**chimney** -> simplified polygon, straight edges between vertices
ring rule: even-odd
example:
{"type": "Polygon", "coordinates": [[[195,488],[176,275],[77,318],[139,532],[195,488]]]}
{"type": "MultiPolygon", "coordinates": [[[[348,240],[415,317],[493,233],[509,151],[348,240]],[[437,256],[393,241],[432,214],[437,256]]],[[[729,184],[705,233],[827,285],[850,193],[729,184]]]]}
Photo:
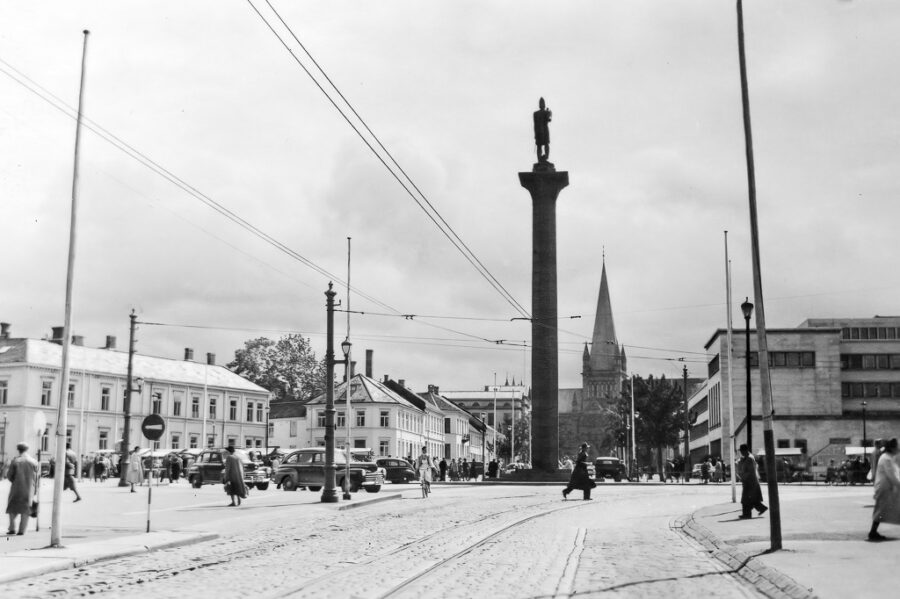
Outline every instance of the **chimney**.
{"type": "Polygon", "coordinates": [[[405,379],[398,379],[398,383],[400,386],[405,388],[405,379]]]}
{"type": "Polygon", "coordinates": [[[193,359],[194,353],[192,348],[185,348],[184,353],[184,360],[187,361],[192,361],[193,359]]]}
{"type": "Polygon", "coordinates": [[[431,385],[430,387],[431,392],[435,395],[439,395],[439,386],[435,385],[431,385]]]}
{"type": "Polygon", "coordinates": [[[390,378],[388,374],[385,374],[384,377],[384,383],[385,383],[389,382],[390,378]]]}
{"type": "Polygon", "coordinates": [[[374,350],[368,349],[366,351],[366,357],[365,376],[369,378],[373,378],[373,358],[374,350]]]}
{"type": "Polygon", "coordinates": [[[50,341],[57,344],[62,345],[63,337],[64,327],[61,326],[57,327],[52,327],[52,333],[50,341]]]}
{"type": "Polygon", "coordinates": [[[216,357],[215,353],[207,353],[207,364],[210,365],[215,365],[216,363],[216,357]]]}
{"type": "Polygon", "coordinates": [[[351,378],[355,376],[355,370],[357,362],[355,361],[351,361],[350,366],[349,374],[351,378]]]}
{"type": "Polygon", "coordinates": [[[116,337],[114,336],[108,336],[110,335],[106,336],[106,342],[105,349],[115,349],[116,347],[116,337]]]}
{"type": "Polygon", "coordinates": [[[72,345],[81,346],[85,345],[84,344],[84,337],[80,335],[73,335],[72,338],[72,345]]]}
{"type": "Polygon", "coordinates": [[[0,322],[0,339],[4,340],[9,338],[9,331],[10,323],[0,322]]]}

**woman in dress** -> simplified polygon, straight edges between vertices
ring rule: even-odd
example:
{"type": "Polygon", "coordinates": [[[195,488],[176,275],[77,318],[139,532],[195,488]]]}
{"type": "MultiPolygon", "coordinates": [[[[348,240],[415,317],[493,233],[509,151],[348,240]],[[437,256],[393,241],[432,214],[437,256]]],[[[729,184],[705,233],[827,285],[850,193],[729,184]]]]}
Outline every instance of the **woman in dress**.
{"type": "Polygon", "coordinates": [[[37,501],[39,480],[38,474],[39,470],[38,463],[27,453],[28,445],[24,443],[18,443],[17,448],[19,455],[11,461],[6,474],[7,478],[11,483],[8,499],[7,512],[9,519],[8,535],[24,535],[30,518],[32,502],[37,501]],[[15,522],[17,516],[20,517],[18,529],[16,529],[15,522]]]}
{"type": "Polygon", "coordinates": [[[136,484],[142,484],[144,478],[144,474],[142,460],[139,454],[140,447],[136,445],[131,453],[130,453],[127,465],[126,482],[130,483],[132,493],[136,493],[134,486],[136,484]]]}
{"type": "Polygon", "coordinates": [[[225,492],[231,496],[231,503],[227,506],[239,506],[242,499],[248,497],[248,491],[244,481],[244,474],[242,461],[239,456],[234,455],[235,448],[232,445],[226,448],[227,452],[223,474],[223,481],[225,485],[225,492]]]}
{"type": "Polygon", "coordinates": [[[587,451],[590,446],[586,443],[582,443],[567,486],[562,492],[565,500],[570,492],[575,489],[581,489],[583,492],[583,500],[590,500],[591,489],[595,487],[596,483],[590,478],[587,467],[587,451]]]}
{"type": "Polygon", "coordinates": [[[874,490],[875,506],[873,512],[873,522],[867,537],[871,541],[880,541],[888,538],[877,532],[880,523],[900,524],[900,470],[897,463],[898,442],[895,437],[885,443],[883,453],[878,461],[874,484],[874,490]]]}

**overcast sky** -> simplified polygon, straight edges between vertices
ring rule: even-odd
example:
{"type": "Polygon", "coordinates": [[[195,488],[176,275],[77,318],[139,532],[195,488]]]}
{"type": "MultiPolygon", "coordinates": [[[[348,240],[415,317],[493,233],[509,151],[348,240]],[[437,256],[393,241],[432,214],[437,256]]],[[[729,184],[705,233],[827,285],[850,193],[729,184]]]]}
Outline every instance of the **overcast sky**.
{"type": "MultiPolygon", "coordinates": [[[[703,347],[715,329],[726,325],[723,230],[729,230],[736,326],[744,326],[738,306],[752,290],[747,192],[734,3],[726,0],[537,2],[407,1],[302,3],[271,0],[275,9],[445,220],[516,300],[531,310],[531,200],[516,176],[535,162],[531,115],[542,95],[553,112],[550,160],[571,179],[557,201],[559,314],[583,318],[560,321],[560,386],[581,386],[581,352],[592,331],[604,248],[617,332],[634,374],[680,376],[683,356],[693,377],[705,374],[703,347]]],[[[73,108],[77,103],[83,29],[90,29],[83,114],[191,187],[335,277],[347,278],[347,236],[352,238],[351,310],[424,315],[410,320],[394,316],[353,315],[350,330],[356,359],[364,363],[364,349],[375,349],[375,377],[404,378],[412,388],[470,389],[530,373],[530,357],[522,348],[478,339],[530,342],[530,326],[457,251],[354,132],[246,1],[62,1],[26,3],[1,0],[0,10],[0,179],[3,255],[0,265],[0,320],[12,323],[12,335],[39,338],[63,322],[75,120],[31,92],[43,88],[73,108]]],[[[900,141],[900,3],[890,0],[750,0],[744,6],[767,326],[791,328],[810,317],[864,317],[900,313],[897,272],[900,141]]],[[[185,346],[227,362],[246,339],[292,330],[309,336],[318,356],[324,356],[326,276],[258,238],[89,130],[83,131],[72,330],[97,347],[111,334],[125,350],[132,307],[141,321],[214,327],[201,329],[143,325],[138,333],[140,353],[181,358],[185,346]]],[[[253,1],[312,73],[315,67],[263,0],[253,1]]],[[[345,336],[346,316],[336,314],[336,343],[345,336]]]]}

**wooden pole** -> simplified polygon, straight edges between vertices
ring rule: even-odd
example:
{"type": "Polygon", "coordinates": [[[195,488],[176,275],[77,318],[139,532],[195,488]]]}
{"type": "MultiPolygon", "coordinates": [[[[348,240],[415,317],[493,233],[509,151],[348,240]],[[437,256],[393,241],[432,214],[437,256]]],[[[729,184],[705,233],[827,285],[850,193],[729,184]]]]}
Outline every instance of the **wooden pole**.
{"type": "Polygon", "coordinates": [[[67,409],[69,378],[69,354],[71,327],[72,295],[76,241],[78,173],[84,85],[86,56],[89,31],[84,29],[79,96],[76,123],[71,210],[65,305],[65,315],[62,344],[61,382],[59,395],[58,418],[55,434],[56,440],[56,468],[54,480],[53,505],[51,523],[51,547],[60,547],[61,539],[60,513],[65,469],[65,442],[67,430],[67,409]]]}

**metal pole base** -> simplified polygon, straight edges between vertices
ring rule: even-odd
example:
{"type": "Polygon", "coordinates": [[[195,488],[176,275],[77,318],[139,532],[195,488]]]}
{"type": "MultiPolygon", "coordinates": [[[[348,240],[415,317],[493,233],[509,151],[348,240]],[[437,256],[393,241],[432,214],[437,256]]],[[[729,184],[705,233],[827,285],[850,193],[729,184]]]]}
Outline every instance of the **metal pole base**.
{"type": "Polygon", "coordinates": [[[320,502],[325,503],[338,503],[338,497],[334,489],[325,489],[322,494],[320,502]]]}

